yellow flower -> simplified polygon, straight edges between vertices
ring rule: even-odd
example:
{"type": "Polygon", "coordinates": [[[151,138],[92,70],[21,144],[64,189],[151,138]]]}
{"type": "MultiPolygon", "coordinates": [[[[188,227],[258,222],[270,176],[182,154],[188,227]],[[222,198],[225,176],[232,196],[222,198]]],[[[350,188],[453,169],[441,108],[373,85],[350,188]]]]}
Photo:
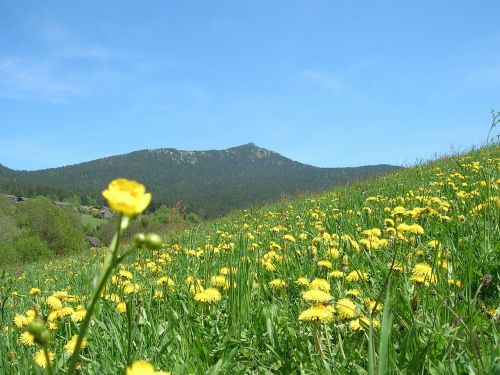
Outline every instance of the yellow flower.
{"type": "Polygon", "coordinates": [[[217,289],[213,288],[208,288],[203,291],[195,295],[194,298],[197,301],[207,303],[215,302],[221,300],[221,295],[219,291],[217,289]]]}
{"type": "Polygon", "coordinates": [[[104,296],[104,299],[108,301],[117,303],[120,302],[120,298],[117,294],[113,293],[112,293],[104,296]]]}
{"type": "Polygon", "coordinates": [[[28,325],[28,319],[24,315],[16,314],[13,320],[14,324],[17,328],[22,328],[27,325],[28,325]]]}
{"type": "MultiPolygon", "coordinates": [[[[350,321],[349,325],[352,331],[364,331],[365,327],[370,327],[370,319],[367,317],[363,316],[358,319],[353,319],[355,320],[350,321]]],[[[379,328],[381,325],[379,320],[373,318],[372,323],[372,327],[375,328],[379,328]]]]}
{"type": "Polygon", "coordinates": [[[299,277],[295,282],[297,285],[304,286],[308,286],[310,282],[309,281],[307,278],[303,277],[299,277]]]}
{"type": "Polygon", "coordinates": [[[336,305],[341,319],[350,319],[355,317],[356,313],[356,304],[350,300],[346,298],[341,298],[343,299],[338,300],[337,305],[336,305]]]}
{"type": "Polygon", "coordinates": [[[124,278],[129,280],[133,279],[133,276],[131,272],[124,269],[122,269],[118,272],[119,276],[120,276],[124,278]]]}
{"type": "MultiPolygon", "coordinates": [[[[73,335],[73,336],[64,347],[65,351],[68,355],[72,355],[74,351],[78,337],[77,335],[73,335]]],[[[81,344],[81,349],[83,349],[87,347],[87,339],[88,338],[84,337],[81,344]]]]}
{"type": "Polygon", "coordinates": [[[119,302],[116,307],[116,311],[119,313],[125,313],[127,309],[126,304],[125,302],[119,302]]]}
{"type": "Polygon", "coordinates": [[[38,288],[31,288],[30,292],[28,293],[31,295],[36,295],[40,294],[41,290],[38,288]]]}
{"type": "Polygon", "coordinates": [[[139,292],[141,289],[141,288],[140,284],[136,283],[132,283],[128,284],[124,287],[123,292],[126,295],[130,295],[130,294],[139,292]]]}
{"type": "Polygon", "coordinates": [[[360,291],[359,289],[350,289],[345,292],[345,295],[349,296],[353,296],[355,297],[359,296],[361,292],[360,291]]]}
{"type": "Polygon", "coordinates": [[[279,278],[273,280],[268,283],[270,287],[274,289],[276,291],[278,291],[286,287],[286,282],[283,280],[279,278]]]}
{"type": "Polygon", "coordinates": [[[29,346],[33,346],[35,342],[35,337],[30,333],[28,332],[24,332],[20,335],[19,340],[23,345],[29,346]]]}
{"type": "MultiPolygon", "coordinates": [[[[42,350],[37,351],[34,356],[34,360],[39,367],[45,368],[47,367],[47,363],[45,355],[43,351],[43,349],[40,349],[42,350]]],[[[48,353],[50,364],[52,364],[55,357],[55,355],[51,352],[49,351],[48,353]]]]}
{"type": "Polygon", "coordinates": [[[312,302],[319,303],[327,302],[333,298],[330,294],[321,290],[313,289],[314,290],[309,290],[302,293],[302,298],[306,301],[312,302]]]}
{"type": "Polygon", "coordinates": [[[437,282],[437,278],[436,274],[432,272],[432,267],[426,263],[419,263],[414,266],[412,271],[412,275],[410,279],[419,283],[424,283],[425,285],[433,284],[437,282]]]}
{"type": "Polygon", "coordinates": [[[310,283],[309,288],[312,289],[320,290],[326,292],[330,292],[330,285],[328,281],[324,279],[320,278],[316,278],[310,283]]]}
{"type": "Polygon", "coordinates": [[[143,360],[138,360],[133,363],[126,371],[126,375],[168,375],[171,373],[167,372],[159,371],[155,371],[153,365],[143,360]]]}
{"type": "Polygon", "coordinates": [[[324,267],[322,268],[333,269],[332,262],[331,262],[327,260],[321,260],[317,262],[318,267],[324,267]]]}
{"type": "Polygon", "coordinates": [[[451,286],[455,285],[456,287],[461,288],[462,286],[462,284],[460,280],[449,279],[448,282],[449,285],[451,286]]]}
{"type": "Polygon", "coordinates": [[[418,224],[413,224],[409,226],[408,231],[412,233],[420,235],[424,234],[424,229],[418,224]]]}
{"type": "Polygon", "coordinates": [[[368,280],[368,274],[362,271],[356,270],[354,270],[349,273],[346,278],[346,281],[350,282],[354,282],[360,280],[360,279],[367,280],[368,280]]]}
{"type": "Polygon", "coordinates": [[[378,303],[375,301],[368,298],[365,298],[364,301],[365,306],[370,310],[374,310],[376,304],[376,309],[377,311],[381,311],[383,307],[383,305],[382,303],[378,303]]]}
{"type": "Polygon", "coordinates": [[[438,249],[440,247],[441,243],[437,240],[433,240],[429,242],[428,243],[427,245],[432,248],[438,249]]]}
{"type": "Polygon", "coordinates": [[[222,288],[227,289],[229,288],[229,282],[225,276],[223,275],[217,275],[211,277],[211,281],[213,286],[222,288]]]}
{"type": "Polygon", "coordinates": [[[72,313],[71,316],[71,320],[74,322],[82,322],[86,315],[86,311],[84,308],[78,309],[77,307],[77,310],[72,313]]]}
{"type": "Polygon", "coordinates": [[[341,278],[345,276],[345,273],[343,271],[337,270],[335,270],[331,272],[330,271],[329,276],[330,276],[334,278],[341,278]]]}
{"type": "Polygon", "coordinates": [[[144,211],[151,201],[151,194],[145,192],[145,186],[135,181],[122,178],[113,180],[109,185],[108,188],[101,193],[106,199],[109,205],[112,209],[129,217],[132,217],[137,215],[144,211]]]}
{"type": "Polygon", "coordinates": [[[334,310],[332,306],[326,306],[319,304],[320,305],[315,305],[303,311],[299,316],[298,320],[319,321],[329,321],[333,319],[334,310]]]}
{"type": "Polygon", "coordinates": [[[159,285],[166,285],[171,288],[173,288],[175,284],[173,280],[169,277],[168,276],[164,276],[156,280],[156,284],[159,285]]]}
{"type": "Polygon", "coordinates": [[[52,309],[57,310],[62,308],[62,304],[61,300],[57,297],[53,295],[51,296],[49,296],[46,301],[47,305],[49,305],[52,309]]]}

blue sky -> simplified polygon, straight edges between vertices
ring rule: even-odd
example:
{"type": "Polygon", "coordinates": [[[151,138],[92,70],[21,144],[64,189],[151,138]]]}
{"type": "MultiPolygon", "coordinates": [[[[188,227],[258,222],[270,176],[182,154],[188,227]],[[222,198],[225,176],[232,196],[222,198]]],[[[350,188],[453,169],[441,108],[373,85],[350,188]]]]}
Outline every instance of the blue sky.
{"type": "Polygon", "coordinates": [[[500,110],[500,1],[421,0],[409,1],[189,1],[2,1],[0,5],[0,164],[17,169],[36,169],[60,166],[141,149],[167,147],[189,150],[221,149],[251,142],[301,162],[319,166],[351,166],[382,163],[405,164],[485,142],[492,107],[500,110]]]}

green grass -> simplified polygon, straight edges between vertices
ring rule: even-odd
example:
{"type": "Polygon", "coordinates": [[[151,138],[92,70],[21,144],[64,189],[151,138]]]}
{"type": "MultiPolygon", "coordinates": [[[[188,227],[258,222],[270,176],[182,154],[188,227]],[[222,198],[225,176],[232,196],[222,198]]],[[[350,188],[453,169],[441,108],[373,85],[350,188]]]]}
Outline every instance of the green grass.
{"type": "Polygon", "coordinates": [[[80,216],[82,223],[85,227],[87,226],[92,229],[95,230],[97,229],[107,222],[107,220],[105,219],[97,218],[90,214],[82,213],[81,212],[80,216]]]}
{"type": "MultiPolygon", "coordinates": [[[[127,313],[116,312],[117,300],[103,299],[88,332],[88,347],[82,351],[82,374],[121,374],[134,360],[145,359],[160,369],[177,374],[295,374],[358,374],[490,374],[500,358],[498,326],[500,260],[499,147],[494,146],[457,157],[444,159],[316,196],[285,201],[272,206],[236,212],[224,219],[187,231],[177,238],[167,238],[161,251],[138,250],[127,260],[105,293],[127,304],[127,313]],[[302,321],[297,318],[312,305],[300,297],[308,287],[295,283],[300,277],[325,279],[330,287],[331,305],[337,310],[329,321],[302,321]],[[185,278],[196,277],[205,288],[212,286],[211,278],[227,270],[227,288],[218,286],[223,299],[207,304],[196,301],[185,278]],[[351,319],[342,319],[338,302],[342,298],[349,298],[357,306],[351,319]],[[370,278],[351,281],[349,277],[337,278],[328,275],[333,270],[366,272],[370,278]],[[414,271],[417,264],[426,264],[430,270],[420,283],[414,271]],[[425,233],[413,233],[400,224],[419,224],[425,233]],[[171,277],[175,287],[155,283],[163,276],[171,277]],[[281,278],[287,285],[279,290],[269,284],[281,278]],[[380,229],[380,236],[362,233],[373,228],[380,229]],[[367,297],[382,308],[377,309],[364,303],[367,297]],[[331,270],[317,263],[326,260],[331,261],[331,270]],[[372,312],[375,323],[371,328],[368,319],[372,312]],[[356,326],[356,318],[367,317],[356,326]],[[360,296],[349,295],[355,288],[360,296]]],[[[38,348],[21,344],[18,339],[23,330],[13,324],[14,316],[35,308],[46,320],[52,309],[46,303],[48,297],[59,291],[65,291],[74,298],[61,298],[63,305],[76,309],[91,293],[93,279],[99,270],[102,253],[89,253],[88,257],[66,259],[48,264],[34,264],[2,283],[2,293],[7,299],[1,312],[0,374],[36,374],[32,358],[38,348]],[[39,295],[29,295],[34,286],[42,290],[39,295]]],[[[70,316],[58,316],[51,323],[58,323],[49,346],[54,355],[57,373],[64,373],[68,358],[63,347],[78,330],[79,323],[72,321],[70,316]]]]}

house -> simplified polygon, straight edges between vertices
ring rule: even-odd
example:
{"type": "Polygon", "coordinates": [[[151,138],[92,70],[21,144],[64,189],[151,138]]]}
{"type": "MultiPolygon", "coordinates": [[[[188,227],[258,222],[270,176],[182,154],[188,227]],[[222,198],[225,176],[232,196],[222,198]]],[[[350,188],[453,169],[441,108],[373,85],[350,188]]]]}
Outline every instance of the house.
{"type": "Polygon", "coordinates": [[[115,213],[108,207],[104,207],[99,210],[99,215],[100,213],[101,218],[106,219],[107,219],[111,218],[115,216],[115,213]]]}
{"type": "Polygon", "coordinates": [[[58,206],[63,208],[68,207],[71,205],[71,204],[67,202],[57,201],[51,201],[58,206]]]}
{"type": "Polygon", "coordinates": [[[24,201],[28,199],[29,198],[26,198],[19,196],[7,194],[1,194],[1,195],[5,196],[8,202],[12,204],[16,204],[16,203],[24,201]]]}
{"type": "Polygon", "coordinates": [[[100,209],[96,206],[94,205],[91,205],[87,206],[82,206],[82,208],[86,210],[91,212],[92,213],[97,213],[95,214],[99,213],[100,209]]]}
{"type": "Polygon", "coordinates": [[[85,236],[85,238],[89,243],[91,246],[92,247],[98,247],[102,245],[102,241],[99,238],[90,236],[85,236]]]}

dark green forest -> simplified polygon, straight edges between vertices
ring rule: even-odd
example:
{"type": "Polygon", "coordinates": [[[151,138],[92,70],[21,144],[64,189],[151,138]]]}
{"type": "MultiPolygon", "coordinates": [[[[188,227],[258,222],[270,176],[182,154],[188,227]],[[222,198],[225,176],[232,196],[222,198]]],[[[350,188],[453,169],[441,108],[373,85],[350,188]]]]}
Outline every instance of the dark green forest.
{"type": "Polygon", "coordinates": [[[16,171],[0,166],[0,192],[30,197],[41,195],[47,196],[55,200],[65,200],[77,195],[83,204],[104,204],[100,193],[112,179],[122,177],[137,180],[144,184],[153,195],[153,202],[149,210],[154,210],[163,204],[173,207],[183,207],[186,211],[195,213],[205,218],[219,216],[234,210],[279,199],[281,196],[320,191],[378,174],[394,171],[401,167],[386,165],[380,165],[349,168],[319,168],[293,161],[276,153],[250,143],[245,145],[224,150],[200,151],[182,151],[171,149],[142,150],[123,155],[113,156],[69,166],[35,171],[16,171]]]}

